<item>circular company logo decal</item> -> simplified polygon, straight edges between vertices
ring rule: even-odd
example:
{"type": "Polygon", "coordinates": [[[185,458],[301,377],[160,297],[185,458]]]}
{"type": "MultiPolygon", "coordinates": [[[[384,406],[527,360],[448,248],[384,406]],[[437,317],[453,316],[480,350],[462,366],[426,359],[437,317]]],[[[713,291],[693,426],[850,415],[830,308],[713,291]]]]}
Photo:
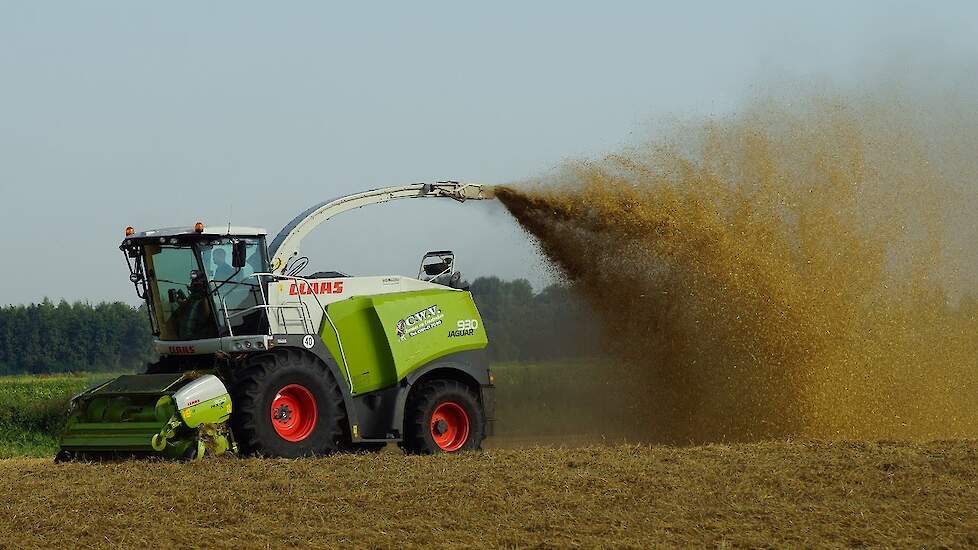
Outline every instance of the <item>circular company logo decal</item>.
{"type": "Polygon", "coordinates": [[[309,349],[313,348],[315,342],[314,341],[314,337],[311,335],[305,335],[302,342],[305,348],[309,349]]]}

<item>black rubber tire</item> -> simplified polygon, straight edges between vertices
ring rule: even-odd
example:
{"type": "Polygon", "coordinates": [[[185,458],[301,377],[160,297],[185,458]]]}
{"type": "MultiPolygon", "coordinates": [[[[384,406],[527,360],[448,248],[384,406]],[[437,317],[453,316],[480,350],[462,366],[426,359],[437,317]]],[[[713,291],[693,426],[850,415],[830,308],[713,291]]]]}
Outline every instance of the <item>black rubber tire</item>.
{"type": "Polygon", "coordinates": [[[315,356],[296,349],[280,349],[270,352],[260,353],[248,358],[240,375],[236,377],[232,390],[233,399],[232,420],[233,435],[244,454],[272,457],[298,457],[330,454],[349,446],[347,418],[340,388],[327,367],[315,356]],[[279,390],[290,384],[301,384],[309,390],[316,402],[317,418],[311,433],[302,441],[290,442],[280,436],[273,427],[270,414],[272,401],[279,390]]]}
{"type": "Polygon", "coordinates": [[[406,454],[432,454],[446,452],[439,447],[431,435],[431,417],[438,405],[451,401],[461,406],[465,411],[469,421],[469,436],[458,450],[452,452],[479,450],[485,435],[485,415],[484,410],[475,393],[466,385],[453,380],[437,379],[426,381],[414,388],[409,396],[405,412],[404,439],[399,445],[406,454]]]}

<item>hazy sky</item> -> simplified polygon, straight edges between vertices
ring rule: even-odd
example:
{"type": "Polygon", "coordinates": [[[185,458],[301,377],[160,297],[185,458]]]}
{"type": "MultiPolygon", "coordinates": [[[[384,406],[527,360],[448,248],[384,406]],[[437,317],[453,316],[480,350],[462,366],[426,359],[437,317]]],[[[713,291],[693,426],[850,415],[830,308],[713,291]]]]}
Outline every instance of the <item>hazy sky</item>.
{"type": "MultiPolygon", "coordinates": [[[[920,45],[939,54],[973,56],[978,52],[978,4],[941,2],[668,2],[359,3],[293,2],[32,2],[0,2],[0,254],[7,261],[0,277],[0,304],[38,301],[43,298],[136,301],[118,245],[126,224],[142,229],[164,226],[226,223],[233,208],[234,224],[265,226],[272,235],[298,212],[326,198],[374,187],[443,179],[504,183],[546,173],[566,159],[595,156],[650,137],[660,120],[725,113],[764,91],[764,82],[796,79],[834,82],[858,79],[868,60],[888,59],[897,66],[920,45]]],[[[329,223],[303,244],[313,270],[334,269],[357,274],[414,274],[425,250],[453,248],[468,279],[483,274],[529,277],[537,286],[547,279],[533,247],[496,204],[404,201],[345,214],[329,223]]]]}

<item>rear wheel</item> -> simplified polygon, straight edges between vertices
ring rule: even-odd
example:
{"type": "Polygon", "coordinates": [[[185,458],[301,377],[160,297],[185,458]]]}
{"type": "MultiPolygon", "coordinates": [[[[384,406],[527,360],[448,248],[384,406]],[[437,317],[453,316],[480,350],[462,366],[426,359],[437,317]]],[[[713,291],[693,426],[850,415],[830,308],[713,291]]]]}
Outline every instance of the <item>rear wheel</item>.
{"type": "Polygon", "coordinates": [[[248,359],[245,369],[234,385],[234,409],[232,415],[234,435],[245,453],[276,457],[294,457],[333,453],[346,444],[346,415],[339,386],[329,370],[316,357],[297,350],[278,350],[273,352],[258,354],[248,359]]]}
{"type": "Polygon", "coordinates": [[[455,452],[480,449],[484,434],[484,411],[475,394],[465,385],[453,380],[432,380],[424,383],[413,390],[408,402],[405,421],[405,436],[401,446],[405,452],[413,454],[431,454],[441,452],[455,452]]]}

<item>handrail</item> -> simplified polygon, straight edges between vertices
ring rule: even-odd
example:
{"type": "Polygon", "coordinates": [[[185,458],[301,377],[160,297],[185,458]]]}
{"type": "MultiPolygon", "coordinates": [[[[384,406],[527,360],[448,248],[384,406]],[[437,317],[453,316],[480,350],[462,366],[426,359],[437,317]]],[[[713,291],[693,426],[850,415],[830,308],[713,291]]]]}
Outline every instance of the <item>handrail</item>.
{"type": "MultiPolygon", "coordinates": [[[[274,304],[256,305],[237,311],[226,316],[228,319],[242,316],[252,311],[257,310],[267,311],[273,309],[296,309],[300,312],[303,325],[304,333],[306,333],[314,331],[306,304],[274,304]]],[[[271,335],[271,331],[269,328],[269,335],[271,335]]],[[[288,334],[287,329],[286,325],[286,334],[288,334]]],[[[233,333],[229,336],[234,336],[233,333]]],[[[229,326],[229,333],[231,331],[229,326]]]]}
{"type": "MultiPolygon", "coordinates": [[[[222,312],[224,316],[229,337],[235,337],[231,323],[231,319],[244,315],[251,311],[259,309],[266,311],[266,320],[270,319],[267,311],[270,309],[296,309],[299,311],[304,333],[314,332],[316,327],[313,327],[307,304],[301,301],[297,304],[285,304],[269,305],[259,278],[258,286],[262,297],[263,304],[249,307],[229,314],[229,309],[227,306],[225,297],[219,293],[216,293],[220,299],[222,312]]],[[[283,316],[282,321],[288,335],[288,324],[283,316]]],[[[269,327],[268,334],[271,335],[271,328],[269,322],[269,327]]]]}

